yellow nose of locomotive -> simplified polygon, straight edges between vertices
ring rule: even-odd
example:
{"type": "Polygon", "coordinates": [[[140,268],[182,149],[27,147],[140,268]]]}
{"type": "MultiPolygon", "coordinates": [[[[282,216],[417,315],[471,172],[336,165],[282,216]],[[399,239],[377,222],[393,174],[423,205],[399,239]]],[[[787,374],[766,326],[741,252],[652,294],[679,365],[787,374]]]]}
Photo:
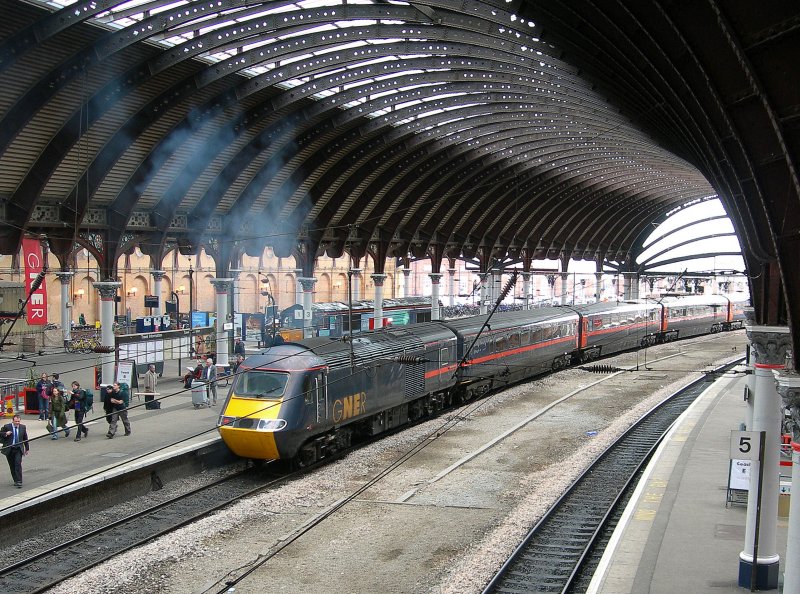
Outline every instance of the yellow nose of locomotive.
{"type": "Polygon", "coordinates": [[[227,404],[225,410],[218,421],[218,429],[222,438],[226,444],[236,455],[247,458],[271,460],[279,460],[280,456],[275,439],[275,432],[280,431],[286,426],[286,422],[280,418],[281,401],[246,398],[240,398],[232,395],[227,404]]]}

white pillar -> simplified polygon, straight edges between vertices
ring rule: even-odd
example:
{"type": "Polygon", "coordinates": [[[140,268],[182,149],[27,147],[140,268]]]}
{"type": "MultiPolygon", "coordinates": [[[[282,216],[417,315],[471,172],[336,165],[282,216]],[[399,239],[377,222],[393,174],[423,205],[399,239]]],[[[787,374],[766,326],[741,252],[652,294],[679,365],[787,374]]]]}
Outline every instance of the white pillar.
{"type": "Polygon", "coordinates": [[[523,279],[523,287],[524,307],[525,311],[530,309],[531,285],[531,273],[523,271],[521,274],[523,279]]]}
{"type": "Polygon", "coordinates": [[[800,442],[800,427],[797,423],[800,418],[800,375],[793,371],[785,370],[773,371],[777,384],[777,388],[783,403],[791,412],[794,423],[792,434],[792,474],[786,555],[784,562],[785,571],[784,575],[783,592],[800,592],[800,442]]]}
{"type": "Polygon", "coordinates": [[[229,310],[228,301],[229,290],[233,282],[233,278],[223,278],[219,279],[209,279],[216,292],[216,365],[229,365],[229,331],[224,330],[224,324],[229,321],[227,318],[229,310]]]}
{"type": "Polygon", "coordinates": [[[371,277],[373,281],[375,290],[374,309],[374,329],[379,329],[383,327],[383,290],[384,282],[386,278],[387,274],[372,274],[371,277]]]}
{"type": "Polygon", "coordinates": [[[602,291],[602,282],[603,272],[595,272],[595,283],[596,281],[595,290],[595,301],[600,302],[602,291]]]}
{"type": "Polygon", "coordinates": [[[110,347],[110,352],[103,352],[100,357],[102,369],[102,383],[109,384],[115,382],[115,342],[113,328],[115,299],[121,283],[116,281],[93,282],[93,286],[98,290],[100,297],[101,346],[110,347]]]}
{"type": "Polygon", "coordinates": [[[455,303],[455,277],[457,269],[453,268],[449,268],[448,271],[449,276],[448,281],[449,305],[454,307],[455,303]]]}
{"type": "Polygon", "coordinates": [[[153,315],[158,316],[163,315],[162,302],[163,304],[162,289],[162,281],[166,273],[165,271],[159,270],[152,270],[151,273],[154,279],[154,284],[153,295],[158,298],[158,306],[153,309],[153,315]]]}
{"type": "Polygon", "coordinates": [[[356,268],[352,268],[350,277],[351,281],[351,289],[353,301],[357,301],[361,299],[360,289],[361,283],[361,277],[362,269],[356,268]]]}
{"type": "Polygon", "coordinates": [[[304,338],[309,338],[317,335],[313,326],[313,296],[314,286],[318,279],[311,277],[300,277],[299,281],[303,289],[302,303],[303,309],[303,324],[304,338]]]}
{"type": "Polygon", "coordinates": [[[490,277],[490,273],[480,273],[478,274],[480,281],[480,314],[484,315],[488,313],[488,309],[489,297],[487,290],[487,285],[489,281],[490,277]]]}
{"type": "Polygon", "coordinates": [[[303,288],[300,279],[303,273],[302,269],[294,269],[296,281],[295,284],[295,303],[301,305],[303,304],[303,288]]]}
{"type": "Polygon", "coordinates": [[[74,272],[70,271],[59,271],[54,273],[61,284],[61,315],[62,337],[65,346],[71,339],[71,325],[72,319],[71,312],[72,300],[69,294],[69,289],[74,272]]]}
{"type": "Polygon", "coordinates": [[[792,348],[788,327],[763,326],[748,326],[747,335],[756,354],[754,403],[752,431],[765,431],[766,437],[763,468],[759,468],[759,462],[753,462],[749,489],[744,550],[739,554],[739,587],[751,586],[751,573],[754,560],[755,530],[757,510],[758,472],[763,472],[763,479],[758,547],[756,588],[761,589],[774,589],[778,586],[779,559],[776,540],[779,487],[779,465],[782,412],[781,400],[778,394],[772,370],[783,368],[786,354],[792,348]]]}
{"type": "Polygon", "coordinates": [[[407,297],[411,296],[410,284],[410,280],[411,268],[403,268],[402,270],[404,279],[403,290],[403,297],[407,297]]]}
{"type": "Polygon", "coordinates": [[[429,275],[432,284],[431,305],[431,320],[440,320],[439,296],[440,288],[440,280],[443,274],[437,273],[430,273],[429,275]]]}
{"type": "Polygon", "coordinates": [[[568,284],[569,272],[560,272],[561,286],[561,305],[566,305],[568,302],[568,284]]]}

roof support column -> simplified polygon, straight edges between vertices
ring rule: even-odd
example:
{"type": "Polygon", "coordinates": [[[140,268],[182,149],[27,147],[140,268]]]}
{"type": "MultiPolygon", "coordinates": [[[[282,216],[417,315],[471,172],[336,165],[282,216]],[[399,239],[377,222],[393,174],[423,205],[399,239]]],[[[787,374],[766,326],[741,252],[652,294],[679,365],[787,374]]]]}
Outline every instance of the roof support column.
{"type": "Polygon", "coordinates": [[[302,297],[303,315],[303,332],[304,338],[312,338],[315,334],[315,330],[313,326],[313,293],[315,284],[318,279],[311,277],[301,277],[298,280],[302,287],[303,291],[302,297]]]}
{"type": "Polygon", "coordinates": [[[595,301],[600,303],[602,291],[603,273],[601,272],[595,272],[595,301]]]}
{"type": "Polygon", "coordinates": [[[210,279],[211,284],[214,286],[216,295],[216,365],[221,365],[225,366],[229,365],[228,341],[228,331],[224,329],[224,325],[228,318],[229,307],[228,300],[231,286],[233,282],[233,278],[222,278],[220,279],[210,279]]]}
{"type": "Polygon", "coordinates": [[[431,289],[432,290],[431,297],[431,320],[440,320],[439,296],[440,292],[440,280],[443,274],[437,273],[430,273],[429,275],[432,284],[431,289]]]}
{"type": "MultiPolygon", "coordinates": [[[[797,373],[781,370],[773,370],[777,384],[777,388],[784,406],[790,410],[794,424],[792,428],[792,475],[791,488],[795,494],[800,493],[800,427],[797,423],[800,418],[800,377],[797,373]]],[[[783,591],[788,592],[800,592],[800,497],[796,496],[791,498],[788,522],[788,528],[783,591]]]]}
{"type": "Polygon", "coordinates": [[[490,277],[490,273],[486,272],[482,272],[478,274],[480,281],[480,314],[483,315],[487,314],[488,310],[489,297],[487,294],[487,284],[490,277]]]}
{"type": "Polygon", "coordinates": [[[521,273],[523,280],[523,286],[524,310],[530,310],[531,286],[531,272],[524,271],[521,273]]]}
{"type": "MultiPolygon", "coordinates": [[[[756,541],[757,501],[759,481],[751,480],[749,488],[744,549],[739,555],[739,573],[738,586],[751,587],[751,578],[754,561],[756,565],[756,589],[776,589],[778,584],[779,560],[776,543],[777,513],[779,489],[780,455],[779,448],[782,417],[781,401],[772,370],[784,368],[786,355],[792,346],[788,327],[768,326],[749,326],[747,330],[747,336],[756,354],[755,369],[753,421],[751,431],[765,432],[766,436],[762,466],[755,460],[752,467],[763,474],[758,541],[758,553],[756,559],[754,550],[756,541]]],[[[758,476],[752,471],[751,477],[758,476]]]]}
{"type": "Polygon", "coordinates": [[[561,295],[560,297],[561,301],[561,305],[566,305],[568,302],[568,283],[569,273],[565,271],[560,272],[561,288],[561,295]]]}
{"type": "Polygon", "coordinates": [[[407,266],[402,268],[403,278],[402,297],[409,297],[411,292],[410,289],[410,279],[411,269],[407,266]]]}
{"type": "Polygon", "coordinates": [[[352,268],[350,277],[351,281],[351,288],[353,301],[357,301],[361,299],[361,294],[360,290],[361,286],[361,277],[362,269],[358,268],[352,268]]]}
{"type": "Polygon", "coordinates": [[[101,346],[107,347],[101,355],[101,381],[105,384],[112,384],[115,380],[115,341],[113,329],[115,302],[116,295],[121,283],[116,281],[103,281],[92,283],[100,295],[101,346]]]}
{"type": "Polygon", "coordinates": [[[164,313],[161,306],[163,300],[162,297],[162,281],[166,273],[164,270],[152,270],[151,273],[154,280],[153,287],[153,295],[157,297],[158,301],[158,305],[153,309],[153,315],[160,316],[164,313]]]}
{"type": "Polygon", "coordinates": [[[376,330],[384,327],[383,318],[383,292],[384,282],[387,276],[386,274],[372,274],[371,278],[374,284],[374,320],[373,325],[376,330]]]}
{"type": "Polygon", "coordinates": [[[72,323],[71,311],[72,299],[70,298],[69,291],[70,284],[74,275],[73,271],[59,271],[54,273],[61,284],[61,321],[63,342],[65,347],[71,339],[71,321],[72,323]]]}
{"type": "Polygon", "coordinates": [[[449,268],[448,271],[449,276],[448,281],[449,304],[451,307],[455,305],[455,276],[457,271],[456,268],[449,268]]]}

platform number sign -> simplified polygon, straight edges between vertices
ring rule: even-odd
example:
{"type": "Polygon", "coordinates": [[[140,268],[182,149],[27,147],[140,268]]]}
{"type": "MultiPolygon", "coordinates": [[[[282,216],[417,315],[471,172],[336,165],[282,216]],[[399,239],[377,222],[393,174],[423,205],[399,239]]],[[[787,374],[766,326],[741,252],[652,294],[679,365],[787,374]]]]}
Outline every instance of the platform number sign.
{"type": "Polygon", "coordinates": [[[730,458],[736,460],[753,460],[758,461],[760,458],[760,432],[754,431],[739,431],[731,430],[730,453],[730,458]]]}

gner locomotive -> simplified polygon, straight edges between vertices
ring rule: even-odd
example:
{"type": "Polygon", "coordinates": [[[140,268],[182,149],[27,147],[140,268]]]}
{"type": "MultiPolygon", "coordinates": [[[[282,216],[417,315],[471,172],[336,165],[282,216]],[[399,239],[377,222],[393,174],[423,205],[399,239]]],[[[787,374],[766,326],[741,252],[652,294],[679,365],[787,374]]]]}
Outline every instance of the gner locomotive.
{"type": "Polygon", "coordinates": [[[512,384],[533,376],[614,353],[686,337],[740,328],[743,316],[742,303],[720,296],[666,298],[658,302],[631,302],[496,313],[482,331],[487,315],[365,332],[347,339],[316,338],[273,346],[247,358],[240,367],[218,422],[219,433],[232,451],[242,457],[271,460],[289,460],[305,466],[349,445],[356,438],[375,435],[482,395],[492,389],[512,384]]]}

